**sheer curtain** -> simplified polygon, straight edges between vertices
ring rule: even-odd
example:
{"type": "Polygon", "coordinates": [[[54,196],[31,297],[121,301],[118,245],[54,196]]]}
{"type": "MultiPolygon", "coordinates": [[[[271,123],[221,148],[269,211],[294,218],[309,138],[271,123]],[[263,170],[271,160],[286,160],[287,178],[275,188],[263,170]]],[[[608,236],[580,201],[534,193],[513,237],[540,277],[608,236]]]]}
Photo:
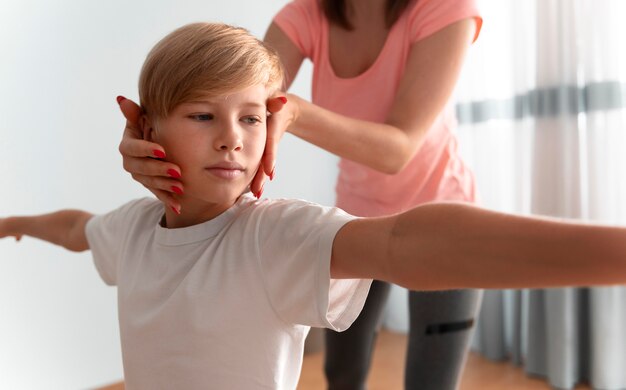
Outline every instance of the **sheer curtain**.
{"type": "MultiPolygon", "coordinates": [[[[459,123],[458,136],[464,158],[475,171],[483,205],[490,208],[511,212],[593,220],[611,224],[626,225],[626,41],[626,0],[485,0],[480,4],[486,21],[481,36],[470,52],[467,65],[457,90],[459,123]]],[[[474,347],[491,359],[510,358],[531,374],[545,377],[553,387],[568,389],[580,381],[587,381],[597,389],[626,389],[626,287],[608,287],[604,288],[516,291],[488,291],[485,296],[474,347]]]]}

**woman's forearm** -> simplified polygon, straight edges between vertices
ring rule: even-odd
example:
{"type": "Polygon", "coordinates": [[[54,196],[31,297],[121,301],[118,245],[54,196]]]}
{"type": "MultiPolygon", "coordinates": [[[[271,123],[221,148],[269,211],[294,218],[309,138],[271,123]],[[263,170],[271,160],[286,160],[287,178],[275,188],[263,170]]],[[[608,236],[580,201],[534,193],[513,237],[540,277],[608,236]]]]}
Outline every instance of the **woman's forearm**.
{"type": "Polygon", "coordinates": [[[626,284],[626,228],[586,225],[546,219],[530,218],[494,212],[468,205],[456,204],[429,204],[396,216],[390,232],[389,251],[389,262],[386,266],[388,279],[396,283],[415,289],[496,288],[527,288],[555,286],[626,284]]]}
{"type": "Polygon", "coordinates": [[[410,160],[420,147],[423,134],[410,136],[407,132],[388,124],[371,122],[347,117],[322,108],[293,95],[288,95],[289,102],[294,102],[298,107],[297,119],[289,128],[289,132],[338,156],[357,162],[384,173],[393,174],[399,172],[410,160]]]}

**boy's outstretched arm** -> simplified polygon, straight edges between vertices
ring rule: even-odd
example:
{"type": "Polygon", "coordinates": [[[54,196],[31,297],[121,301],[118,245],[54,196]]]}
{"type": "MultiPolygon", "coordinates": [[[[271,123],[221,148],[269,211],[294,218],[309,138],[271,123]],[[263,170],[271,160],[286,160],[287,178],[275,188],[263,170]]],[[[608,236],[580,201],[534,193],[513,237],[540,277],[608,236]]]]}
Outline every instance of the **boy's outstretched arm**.
{"type": "Polygon", "coordinates": [[[357,220],[348,223],[338,232],[333,245],[330,275],[334,278],[370,278],[388,281],[416,290],[436,290],[466,288],[525,288],[585,285],[626,284],[626,228],[589,225],[546,219],[524,217],[490,211],[466,204],[446,203],[434,203],[417,207],[404,213],[389,217],[357,220]]]}
{"type": "Polygon", "coordinates": [[[88,250],[89,248],[85,232],[85,225],[92,215],[86,212],[78,210],[62,210],[54,213],[34,216],[23,216],[0,218],[0,238],[12,236],[19,240],[24,235],[35,237],[61,246],[72,251],[81,251],[88,250]]]}

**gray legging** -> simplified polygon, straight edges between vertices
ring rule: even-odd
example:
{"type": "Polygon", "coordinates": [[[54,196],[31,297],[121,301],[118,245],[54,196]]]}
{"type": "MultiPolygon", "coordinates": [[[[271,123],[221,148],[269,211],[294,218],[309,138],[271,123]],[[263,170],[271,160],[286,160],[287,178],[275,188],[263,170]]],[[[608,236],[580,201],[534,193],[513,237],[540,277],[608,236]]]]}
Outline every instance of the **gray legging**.
{"type": "MultiPolygon", "coordinates": [[[[457,385],[469,345],[473,327],[481,299],[481,290],[454,290],[438,292],[409,292],[410,327],[405,374],[405,388],[424,390],[454,390],[457,385]]],[[[374,280],[362,312],[349,329],[344,332],[325,331],[325,371],[329,390],[362,390],[366,388],[366,381],[381,315],[390,290],[390,284],[374,280]]]]}

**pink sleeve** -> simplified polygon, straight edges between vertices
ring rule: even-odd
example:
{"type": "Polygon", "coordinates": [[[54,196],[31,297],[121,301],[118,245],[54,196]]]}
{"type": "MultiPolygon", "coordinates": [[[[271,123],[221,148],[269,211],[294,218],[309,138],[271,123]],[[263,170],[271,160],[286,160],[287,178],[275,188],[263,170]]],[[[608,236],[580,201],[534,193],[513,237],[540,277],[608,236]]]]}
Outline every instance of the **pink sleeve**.
{"type": "Polygon", "coordinates": [[[418,0],[410,11],[409,20],[411,31],[411,42],[416,42],[455,22],[472,17],[476,21],[477,27],[473,41],[477,40],[482,24],[482,20],[475,0],[418,0]]]}
{"type": "Polygon", "coordinates": [[[316,39],[319,39],[321,27],[321,11],[317,0],[294,0],[286,5],[274,18],[274,22],[288,37],[299,49],[304,56],[308,58],[313,58],[313,51],[316,45],[316,39]]]}

